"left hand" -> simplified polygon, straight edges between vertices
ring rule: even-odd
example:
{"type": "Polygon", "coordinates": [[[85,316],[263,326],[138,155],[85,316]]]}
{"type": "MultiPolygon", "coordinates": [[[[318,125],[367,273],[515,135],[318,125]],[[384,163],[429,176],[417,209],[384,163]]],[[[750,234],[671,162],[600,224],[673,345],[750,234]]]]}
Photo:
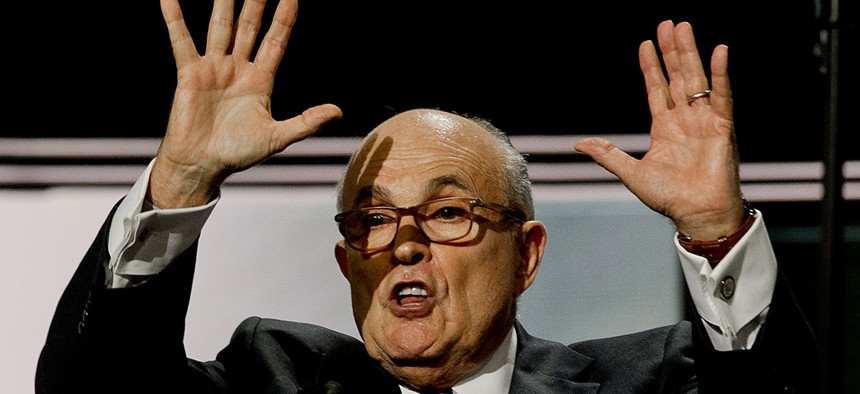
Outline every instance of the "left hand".
{"type": "Polygon", "coordinates": [[[309,108],[299,115],[283,120],[274,119],[271,112],[271,97],[276,72],[282,59],[297,16],[298,5],[296,0],[279,0],[270,26],[251,61],[253,51],[263,15],[265,2],[245,1],[241,13],[234,22],[234,0],[214,0],[204,54],[200,54],[188,31],[178,0],[161,0],[162,11],[169,34],[177,68],[177,84],[166,132],[152,169],[147,199],[160,208],[175,208],[201,205],[210,201],[228,176],[251,167],[320,130],[326,123],[341,117],[341,109],[332,104],[324,104],[309,108]]]}
{"type": "Polygon", "coordinates": [[[650,150],[639,160],[616,148],[610,141],[598,138],[583,139],[576,144],[575,149],[588,155],[600,165],[617,176],[633,194],[651,209],[672,219],[680,232],[699,240],[713,240],[732,233],[740,228],[743,216],[739,174],[739,161],[735,139],[732,115],[732,98],[727,71],[727,47],[721,44],[714,49],[711,61],[711,93],[709,97],[688,100],[689,95],[709,89],[690,23],[683,22],[676,25],[670,21],[664,21],[657,27],[658,41],[668,79],[664,75],[655,47],[650,40],[640,44],[639,61],[645,82],[652,121],[650,150]]]}

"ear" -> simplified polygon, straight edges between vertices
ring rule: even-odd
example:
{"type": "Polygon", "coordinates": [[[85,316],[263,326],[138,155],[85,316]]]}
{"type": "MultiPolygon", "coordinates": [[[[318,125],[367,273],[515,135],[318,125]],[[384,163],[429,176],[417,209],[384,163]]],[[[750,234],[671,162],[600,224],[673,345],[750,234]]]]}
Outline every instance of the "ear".
{"type": "Polygon", "coordinates": [[[335,255],[337,263],[343,276],[349,281],[349,261],[348,261],[346,248],[343,240],[340,241],[335,244],[335,255]]]}
{"type": "Polygon", "coordinates": [[[520,264],[517,270],[518,288],[518,296],[527,290],[535,280],[545,249],[547,237],[547,231],[545,225],[538,221],[527,221],[522,226],[520,253],[521,258],[520,264]]]}

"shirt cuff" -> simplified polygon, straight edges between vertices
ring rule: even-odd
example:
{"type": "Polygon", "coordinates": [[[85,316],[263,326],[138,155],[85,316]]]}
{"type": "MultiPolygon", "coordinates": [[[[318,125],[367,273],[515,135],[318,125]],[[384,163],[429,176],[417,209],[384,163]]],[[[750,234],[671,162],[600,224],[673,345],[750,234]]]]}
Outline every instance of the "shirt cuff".
{"type": "Polygon", "coordinates": [[[676,249],[679,255],[684,275],[697,311],[706,324],[715,349],[724,350],[747,349],[751,347],[760,328],[763,324],[775,287],[777,272],[777,263],[764,222],[763,214],[757,211],[755,221],[750,229],[719,263],[712,269],[706,258],[687,252],[675,239],[676,249]]]}
{"type": "Polygon", "coordinates": [[[145,200],[151,172],[155,159],[153,159],[120,204],[111,220],[108,242],[109,251],[111,257],[107,267],[106,286],[110,288],[130,287],[141,283],[148,278],[161,272],[173,259],[191,246],[198,238],[202,228],[220,198],[220,194],[203,206],[172,209],[160,209],[145,200]]]}

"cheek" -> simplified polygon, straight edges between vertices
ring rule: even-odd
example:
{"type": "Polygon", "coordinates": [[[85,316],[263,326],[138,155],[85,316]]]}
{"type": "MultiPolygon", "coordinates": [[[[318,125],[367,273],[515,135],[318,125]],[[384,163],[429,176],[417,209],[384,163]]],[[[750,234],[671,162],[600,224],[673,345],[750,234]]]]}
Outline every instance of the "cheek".
{"type": "Polygon", "coordinates": [[[448,277],[450,290],[454,299],[461,299],[469,305],[469,310],[463,310],[464,313],[479,313],[485,310],[489,311],[505,307],[515,295],[516,260],[519,255],[510,248],[499,245],[495,247],[489,246],[485,248],[476,248],[473,253],[463,256],[460,260],[460,268],[449,271],[448,277]],[[456,296],[459,291],[460,297],[456,296]]]}
{"type": "MultiPolygon", "coordinates": [[[[488,261],[488,267],[478,270],[474,272],[465,288],[468,295],[469,302],[474,313],[479,313],[485,310],[494,310],[500,308],[504,308],[514,296],[513,273],[503,269],[488,261]]],[[[502,263],[498,261],[494,263],[502,263]]]]}
{"type": "Polygon", "coordinates": [[[349,280],[353,309],[356,320],[359,323],[364,320],[373,303],[376,298],[376,293],[382,280],[388,272],[383,262],[364,259],[357,256],[351,256],[349,272],[349,280]]]}

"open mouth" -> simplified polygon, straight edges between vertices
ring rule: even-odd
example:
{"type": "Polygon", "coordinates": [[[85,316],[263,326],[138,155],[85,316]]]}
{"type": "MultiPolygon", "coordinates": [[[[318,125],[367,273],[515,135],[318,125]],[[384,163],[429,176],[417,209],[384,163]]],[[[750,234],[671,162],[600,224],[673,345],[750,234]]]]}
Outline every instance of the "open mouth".
{"type": "Polygon", "coordinates": [[[404,306],[416,306],[425,301],[429,295],[427,291],[422,285],[411,285],[399,286],[399,291],[397,291],[397,300],[399,305],[404,306]]]}
{"type": "Polygon", "coordinates": [[[425,316],[431,312],[433,304],[432,299],[434,294],[428,288],[425,283],[418,282],[400,283],[393,289],[389,303],[391,310],[396,316],[410,318],[425,316]]]}

